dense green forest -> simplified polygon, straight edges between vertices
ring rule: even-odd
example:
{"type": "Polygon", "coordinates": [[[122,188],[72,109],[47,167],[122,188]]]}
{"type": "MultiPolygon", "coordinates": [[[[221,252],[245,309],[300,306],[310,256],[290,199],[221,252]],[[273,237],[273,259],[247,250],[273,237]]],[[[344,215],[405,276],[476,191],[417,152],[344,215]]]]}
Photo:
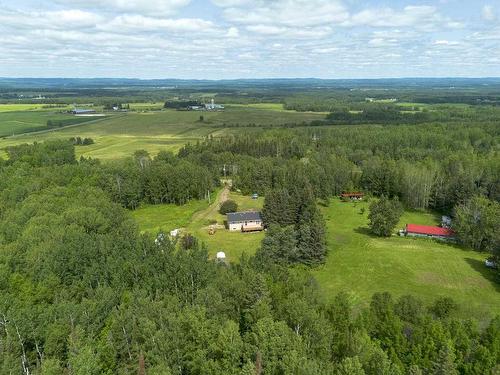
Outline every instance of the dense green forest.
{"type": "MultiPolygon", "coordinates": [[[[288,374],[320,375],[407,374],[500,374],[500,316],[479,321],[462,317],[458,303],[445,296],[424,303],[418,295],[392,295],[381,290],[362,305],[340,290],[327,299],[312,275],[336,248],[328,245],[324,212],[332,198],[346,191],[363,191],[369,200],[369,226],[372,234],[390,237],[404,209],[451,216],[458,249],[473,249],[500,265],[500,141],[498,81],[446,80],[356,81],[282,80],[266,81],[184,81],[86,80],[46,80],[6,80],[0,90],[1,103],[39,103],[35,96],[44,95],[44,103],[80,103],[96,105],[154,102],[197,103],[208,95],[222,104],[273,103],[284,110],[323,112],[324,119],[306,123],[244,125],[232,132],[215,134],[218,126],[239,127],[237,121],[217,126],[202,139],[184,145],[178,152],[131,150],[128,158],[105,161],[75,155],[75,147],[99,145],[99,134],[9,146],[0,162],[0,374],[9,374],[288,374]],[[181,204],[210,197],[227,180],[238,194],[265,196],[262,215],[267,230],[257,252],[227,264],[210,258],[207,246],[187,232],[178,239],[140,231],[130,212],[144,205],[181,204]]],[[[493,271],[500,283],[500,269],[493,271]]],[[[196,122],[201,129],[211,124],[196,122]]]]}
{"type": "Polygon", "coordinates": [[[498,250],[498,208],[499,192],[498,127],[486,124],[468,128],[440,125],[363,128],[353,132],[348,128],[316,130],[275,130],[206,141],[186,146],[177,154],[161,153],[154,157],[140,150],[131,159],[104,164],[92,159],[75,160],[73,142],[57,141],[11,147],[1,167],[0,252],[0,372],[58,374],[65,371],[74,374],[135,373],[144,368],[151,374],[455,374],[484,374],[493,371],[500,359],[500,317],[480,327],[475,321],[456,319],[454,301],[444,297],[427,306],[414,295],[396,299],[386,293],[375,294],[367,309],[353,309],[347,295],[339,294],[333,302],[325,302],[307,268],[286,266],[295,262],[313,266],[324,259],[324,227],[315,203],[348,189],[361,188],[374,195],[398,196],[407,207],[438,209],[447,213],[456,211],[466,224],[469,211],[483,212],[482,227],[490,225],[493,230],[479,232],[465,224],[463,239],[479,250],[498,250]],[[257,255],[227,266],[208,259],[206,247],[197,241],[164,241],[155,245],[154,234],[141,234],[125,209],[137,207],[141,201],[184,203],[190,199],[203,198],[225,174],[233,179],[235,189],[267,194],[263,215],[270,228],[257,255]]]}

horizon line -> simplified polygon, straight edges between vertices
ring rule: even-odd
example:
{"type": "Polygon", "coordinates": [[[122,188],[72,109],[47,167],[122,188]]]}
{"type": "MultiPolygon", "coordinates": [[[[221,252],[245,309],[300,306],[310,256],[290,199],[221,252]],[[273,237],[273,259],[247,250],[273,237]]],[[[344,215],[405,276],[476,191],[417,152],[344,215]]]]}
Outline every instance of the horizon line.
{"type": "Polygon", "coordinates": [[[250,78],[246,77],[234,78],[153,78],[123,77],[104,76],[84,77],[69,76],[65,77],[47,77],[25,76],[18,76],[12,77],[0,76],[0,80],[24,80],[28,79],[39,80],[55,79],[94,80],[127,80],[150,81],[164,81],[168,80],[177,81],[211,81],[215,82],[220,81],[246,81],[251,80],[255,81],[264,80],[313,80],[324,81],[375,80],[408,80],[412,79],[417,80],[421,80],[432,79],[436,80],[457,79],[500,79],[500,75],[498,76],[413,76],[391,77],[375,77],[353,78],[329,78],[307,77],[272,77],[250,78]]]}

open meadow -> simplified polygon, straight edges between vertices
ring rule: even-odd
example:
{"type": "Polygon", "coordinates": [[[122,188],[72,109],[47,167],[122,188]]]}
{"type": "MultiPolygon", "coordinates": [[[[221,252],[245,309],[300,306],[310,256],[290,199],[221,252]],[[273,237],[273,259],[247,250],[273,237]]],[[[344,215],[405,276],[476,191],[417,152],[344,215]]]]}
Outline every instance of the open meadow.
{"type": "MultiPolygon", "coordinates": [[[[472,316],[480,320],[486,320],[500,312],[499,285],[494,281],[495,273],[483,265],[487,254],[465,249],[455,245],[428,239],[400,237],[380,238],[370,234],[368,228],[368,202],[348,203],[334,199],[323,211],[326,221],[329,253],[326,264],[312,271],[328,298],[332,298],[340,291],[347,291],[356,305],[365,305],[374,292],[388,291],[397,296],[412,294],[428,302],[438,297],[450,297],[460,304],[460,315],[464,317],[472,316]]],[[[434,214],[413,211],[403,214],[398,229],[409,223],[435,225],[439,222],[434,214]]]]}
{"type": "MultiPolygon", "coordinates": [[[[326,221],[329,253],[325,265],[312,270],[327,300],[332,298],[341,291],[347,291],[354,305],[360,307],[367,305],[373,293],[387,291],[396,296],[412,294],[429,303],[439,297],[450,297],[459,303],[461,317],[473,316],[481,321],[490,319],[496,313],[500,313],[499,287],[494,280],[494,272],[483,266],[486,254],[464,249],[455,245],[427,239],[400,237],[381,238],[370,235],[367,225],[368,202],[348,203],[333,199],[328,207],[322,208],[326,221]]],[[[226,217],[218,213],[218,201],[210,205],[205,201],[193,201],[183,206],[168,205],[146,206],[131,213],[142,230],[156,233],[161,229],[166,231],[181,227],[185,233],[192,233],[207,245],[212,258],[217,251],[224,251],[231,262],[237,261],[243,253],[254,254],[264,237],[264,233],[250,233],[230,232],[225,229],[218,229],[214,235],[208,235],[208,227],[215,222],[222,225],[226,217]]],[[[403,228],[406,223],[433,225],[438,223],[439,217],[433,213],[407,210],[402,217],[398,228],[403,228]]],[[[251,209],[259,210],[263,203],[263,197],[256,200],[231,191],[229,198],[237,202],[241,211],[251,209]]]]}
{"type": "Polygon", "coordinates": [[[46,111],[50,112],[55,111],[66,111],[72,108],[71,106],[64,104],[46,104],[38,103],[40,104],[22,103],[16,103],[12,104],[0,104],[0,113],[11,112],[36,111],[46,111]]]}
{"type": "MultiPolygon", "coordinates": [[[[76,151],[78,157],[82,156],[97,158],[104,160],[117,159],[132,155],[135,150],[144,149],[154,154],[162,150],[176,151],[188,142],[193,143],[210,135],[219,136],[232,132],[237,132],[238,128],[224,127],[232,125],[246,126],[251,125],[267,126],[294,123],[298,124],[324,118],[322,114],[301,113],[293,111],[276,111],[275,109],[246,107],[230,107],[222,112],[203,112],[166,110],[110,114],[105,118],[99,119],[86,124],[59,129],[44,133],[29,134],[0,139],[0,149],[16,144],[38,142],[48,139],[61,138],[66,139],[79,136],[91,138],[96,142],[91,146],[77,147],[76,151]],[[201,122],[200,116],[204,117],[201,122]]],[[[14,130],[18,133],[36,128],[36,130],[45,130],[47,120],[62,117],[71,119],[71,115],[54,114],[47,112],[28,112],[15,112],[0,114],[0,136],[12,134],[14,130]]]]}

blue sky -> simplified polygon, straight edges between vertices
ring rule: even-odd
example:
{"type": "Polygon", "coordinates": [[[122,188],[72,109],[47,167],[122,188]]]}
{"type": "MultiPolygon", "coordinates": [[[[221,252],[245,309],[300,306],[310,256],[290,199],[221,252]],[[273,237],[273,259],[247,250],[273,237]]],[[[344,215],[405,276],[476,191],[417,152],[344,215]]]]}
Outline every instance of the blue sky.
{"type": "Polygon", "coordinates": [[[351,0],[105,0],[0,0],[0,77],[109,77],[214,79],[296,77],[341,78],[421,77],[473,77],[500,76],[500,0],[439,0],[435,1],[351,0]]]}

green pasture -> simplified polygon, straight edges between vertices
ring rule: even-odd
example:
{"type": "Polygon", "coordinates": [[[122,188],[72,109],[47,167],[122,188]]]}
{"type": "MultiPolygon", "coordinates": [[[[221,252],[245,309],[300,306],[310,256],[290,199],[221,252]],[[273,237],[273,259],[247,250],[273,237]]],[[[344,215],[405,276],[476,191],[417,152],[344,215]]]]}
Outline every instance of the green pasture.
{"type": "MultiPolygon", "coordinates": [[[[72,114],[43,111],[34,111],[12,112],[5,111],[0,113],[0,137],[16,135],[35,131],[48,130],[47,125],[47,120],[60,121],[73,119],[75,118],[72,114]]],[[[31,141],[38,140],[37,136],[33,135],[26,135],[25,139],[30,139],[31,141]]],[[[17,138],[13,138],[12,141],[5,142],[11,144],[18,143],[17,138]]],[[[0,143],[1,148],[4,141],[0,142],[0,143]]],[[[88,122],[92,120],[92,118],[88,118],[88,122]]],[[[20,142],[25,143],[26,141],[20,142]]]]}
{"type": "MultiPolygon", "coordinates": [[[[53,138],[88,137],[94,139],[95,143],[89,146],[77,147],[77,156],[93,157],[105,160],[122,158],[132,155],[135,150],[144,149],[154,154],[162,150],[176,151],[188,142],[193,143],[209,135],[222,136],[230,132],[237,132],[240,128],[228,126],[232,124],[247,125],[251,124],[262,125],[278,125],[288,123],[300,123],[322,118],[322,115],[308,113],[284,112],[243,107],[241,108],[230,108],[223,112],[205,112],[168,110],[149,112],[112,113],[101,119],[77,126],[61,129],[47,133],[29,134],[0,140],[0,149],[16,144],[38,142],[53,138]],[[203,115],[203,121],[199,120],[203,115]]],[[[0,134],[9,135],[13,133],[13,127],[17,126],[15,133],[20,133],[27,130],[21,130],[20,126],[24,123],[25,129],[32,129],[35,125],[42,131],[47,121],[52,116],[71,116],[67,115],[41,112],[13,112],[0,114],[0,134]],[[8,120],[2,120],[2,116],[10,116],[8,120]]],[[[246,128],[257,132],[258,128],[246,128]]]]}
{"type": "MultiPolygon", "coordinates": [[[[500,312],[499,285],[494,281],[495,274],[484,266],[485,254],[463,249],[458,246],[429,239],[400,237],[380,238],[370,235],[367,225],[368,202],[348,203],[332,200],[329,206],[322,208],[326,220],[329,254],[325,265],[312,271],[327,299],[331,299],[342,290],[348,292],[356,306],[366,306],[374,292],[390,291],[395,297],[411,293],[429,303],[439,297],[447,296],[453,298],[460,306],[460,315],[464,317],[472,316],[484,322],[500,312]]],[[[157,206],[146,206],[132,213],[143,231],[171,230],[179,227],[194,235],[208,245],[210,255],[214,256],[217,251],[224,251],[230,261],[237,261],[243,253],[254,254],[264,236],[264,232],[254,233],[232,232],[219,228],[213,236],[208,233],[209,226],[215,223],[223,225],[226,218],[218,213],[219,201],[215,198],[211,206],[205,201],[194,201],[184,206],[163,205],[157,206]]],[[[408,223],[434,225],[439,222],[439,216],[430,212],[408,211],[403,214],[397,229],[402,228],[408,223]]],[[[240,211],[252,209],[261,210],[264,198],[255,199],[231,191],[228,197],[238,203],[240,211]]],[[[218,191],[219,198],[223,191],[218,191]]]]}
{"type": "MultiPolygon", "coordinates": [[[[327,298],[333,298],[339,291],[345,291],[350,294],[354,303],[365,306],[374,292],[390,291],[395,297],[412,293],[427,302],[431,302],[438,297],[451,297],[460,304],[460,315],[466,317],[473,316],[480,320],[486,320],[494,314],[500,313],[499,284],[494,281],[495,273],[484,266],[486,254],[464,249],[458,246],[429,239],[400,237],[378,238],[371,235],[368,230],[367,223],[368,204],[364,201],[354,204],[333,200],[329,207],[322,209],[327,223],[329,255],[325,264],[313,272],[327,298]],[[361,208],[366,209],[362,214],[361,208]]],[[[406,223],[436,225],[439,219],[436,215],[416,211],[404,213],[398,227],[403,228],[406,223]]]]}

